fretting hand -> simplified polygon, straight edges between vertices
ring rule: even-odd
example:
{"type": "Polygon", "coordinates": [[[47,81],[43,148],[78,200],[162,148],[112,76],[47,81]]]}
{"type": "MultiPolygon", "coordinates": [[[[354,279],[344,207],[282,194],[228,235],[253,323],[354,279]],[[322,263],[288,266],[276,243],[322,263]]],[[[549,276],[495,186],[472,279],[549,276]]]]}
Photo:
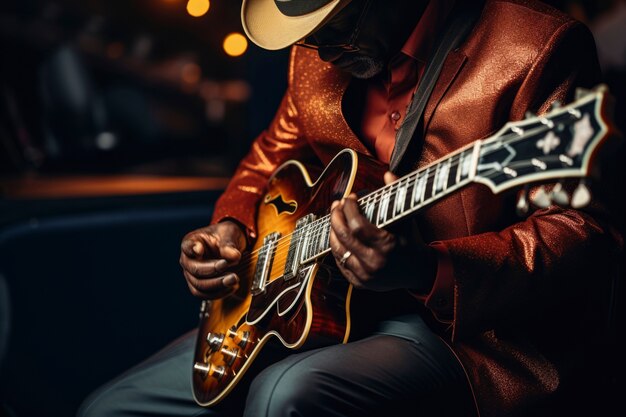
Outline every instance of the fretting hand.
{"type": "MultiPolygon", "coordinates": [[[[331,223],[330,244],[339,269],[349,282],[357,288],[361,288],[379,291],[385,291],[397,289],[409,289],[424,293],[430,291],[436,274],[437,257],[434,249],[423,243],[419,236],[395,234],[374,225],[361,213],[357,201],[356,195],[352,194],[348,198],[334,202],[331,208],[331,223]]],[[[396,177],[388,171],[384,178],[386,184],[396,181],[396,177]]]]}

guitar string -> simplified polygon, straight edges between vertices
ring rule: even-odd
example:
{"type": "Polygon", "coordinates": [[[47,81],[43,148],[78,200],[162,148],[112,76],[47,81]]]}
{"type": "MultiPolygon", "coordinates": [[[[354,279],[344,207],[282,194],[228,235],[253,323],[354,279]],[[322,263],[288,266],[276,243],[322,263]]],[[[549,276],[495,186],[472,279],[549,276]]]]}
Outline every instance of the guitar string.
{"type": "MultiPolygon", "coordinates": [[[[411,173],[404,177],[363,197],[358,200],[360,206],[379,203],[384,198],[392,199],[399,191],[396,185],[406,181],[407,192],[411,186],[416,185],[418,181],[425,180],[423,197],[428,189],[427,186],[432,178],[433,182],[438,171],[434,170],[428,172],[427,176],[422,175],[427,170],[438,165],[434,164],[418,172],[411,173]],[[385,192],[388,190],[393,190],[390,192],[385,192]]],[[[329,223],[330,213],[317,219],[308,225],[309,229],[299,229],[308,235],[317,236],[329,223]]],[[[287,247],[291,247],[291,241],[287,241],[295,231],[282,237],[275,242],[280,242],[272,248],[275,253],[283,250],[287,247]]],[[[260,252],[264,248],[260,248],[248,254],[247,258],[249,258],[247,264],[239,264],[243,267],[248,267],[250,263],[256,262],[253,258],[256,253],[260,252]]],[[[450,162],[450,166],[456,163],[455,158],[459,159],[464,151],[450,156],[445,162],[450,162]]],[[[435,194],[428,199],[420,198],[418,206],[440,196],[435,194]]],[[[394,215],[390,218],[385,218],[385,221],[392,220],[399,216],[394,215]]],[[[459,165],[454,165],[460,167],[459,165]]]]}
{"type": "MultiPolygon", "coordinates": [[[[460,170],[461,166],[455,162],[460,162],[461,156],[473,148],[469,148],[452,155],[448,158],[438,163],[429,166],[420,171],[412,173],[393,182],[358,200],[360,206],[379,203],[384,198],[389,198],[390,201],[399,191],[401,182],[407,181],[406,188],[407,192],[416,182],[426,178],[426,184],[437,175],[438,169],[429,171],[427,177],[420,175],[431,168],[441,166],[442,163],[447,163],[451,168],[453,164],[460,170]],[[453,161],[457,157],[459,161],[453,161]]],[[[311,241],[316,242],[320,231],[328,227],[328,219],[331,215],[325,215],[324,217],[317,219],[309,225],[309,229],[301,229],[305,233],[316,237],[311,241]]],[[[293,232],[277,240],[278,244],[273,248],[274,256],[283,251],[287,245],[291,246],[291,242],[286,242],[286,239],[292,236],[293,232]]],[[[509,144],[520,140],[527,139],[528,133],[523,136],[517,135],[507,140],[505,135],[501,139],[500,144],[509,144]]],[[[501,146],[492,150],[487,149],[481,156],[484,157],[501,150],[501,146]]],[[[420,199],[420,204],[430,203],[433,198],[437,198],[443,196],[434,194],[428,199],[424,200],[420,199]]],[[[532,132],[533,135],[549,130],[551,128],[543,126],[532,132]]],[[[278,268],[279,270],[283,269],[286,261],[278,262],[272,269],[278,268]]],[[[248,267],[254,262],[253,256],[249,256],[248,262],[241,266],[248,267]]],[[[319,255],[329,248],[327,248],[318,253],[315,253],[304,259],[311,259],[319,255]]],[[[392,213],[392,218],[385,218],[383,224],[395,220],[396,216],[392,213]]],[[[520,161],[515,164],[525,164],[528,162],[520,161]]],[[[486,171],[489,174],[497,170],[486,171]]],[[[264,248],[259,248],[256,252],[264,248]]],[[[414,205],[411,210],[415,209],[414,205]]]]}
{"type": "MultiPolygon", "coordinates": [[[[428,166],[419,171],[414,172],[403,177],[365,196],[358,200],[360,207],[364,204],[372,204],[380,203],[384,197],[390,199],[400,191],[398,185],[407,180],[407,190],[417,181],[426,178],[426,184],[437,175],[439,169],[430,170],[432,168],[438,168],[443,163],[449,162],[451,168],[455,158],[461,159],[462,155],[473,148],[473,145],[437,163],[428,166]],[[428,170],[427,178],[419,175],[428,170]]],[[[528,139],[528,136],[532,136],[552,130],[549,126],[541,125],[541,126],[521,136],[513,132],[509,134],[512,137],[507,139],[507,135],[502,136],[499,143],[502,145],[508,145],[519,141],[528,139]]],[[[328,214],[311,223],[308,227],[316,225],[314,229],[305,231],[310,234],[318,233],[322,228],[326,227],[326,220],[331,216],[328,214]]],[[[286,240],[292,236],[295,231],[282,237],[275,242],[279,242],[273,249],[274,252],[282,251],[292,243],[286,240]]],[[[262,247],[247,254],[247,260],[237,266],[236,269],[245,269],[255,262],[254,256],[264,248],[262,247]]],[[[501,150],[501,146],[491,150],[487,149],[481,155],[483,158],[501,150]]],[[[443,196],[441,195],[432,195],[430,199],[426,200],[422,200],[422,204],[430,201],[433,197],[437,198],[443,196]]],[[[492,170],[483,175],[490,174],[498,170],[492,170]]],[[[394,220],[396,216],[386,220],[394,220]]],[[[521,165],[523,160],[516,163],[521,165]]],[[[499,142],[493,141],[494,144],[499,142]]],[[[459,165],[455,166],[460,169],[459,165]]]]}

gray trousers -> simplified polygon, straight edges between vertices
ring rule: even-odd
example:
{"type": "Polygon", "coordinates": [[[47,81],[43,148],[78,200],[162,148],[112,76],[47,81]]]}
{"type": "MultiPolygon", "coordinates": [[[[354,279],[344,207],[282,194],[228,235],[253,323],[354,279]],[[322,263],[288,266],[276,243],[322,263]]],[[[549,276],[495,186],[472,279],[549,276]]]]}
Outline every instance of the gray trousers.
{"type": "Polygon", "coordinates": [[[469,386],[464,371],[453,353],[437,336],[433,334],[416,314],[382,322],[376,332],[361,340],[299,353],[285,355],[284,349],[268,346],[242,381],[222,402],[211,408],[201,408],[194,402],[191,391],[191,369],[196,332],[190,332],[177,340],[155,355],[101,388],[85,400],[77,415],[81,417],[157,416],[248,416],[254,417],[275,416],[380,416],[386,413],[404,411],[403,415],[420,416],[474,416],[475,412],[469,386]]]}

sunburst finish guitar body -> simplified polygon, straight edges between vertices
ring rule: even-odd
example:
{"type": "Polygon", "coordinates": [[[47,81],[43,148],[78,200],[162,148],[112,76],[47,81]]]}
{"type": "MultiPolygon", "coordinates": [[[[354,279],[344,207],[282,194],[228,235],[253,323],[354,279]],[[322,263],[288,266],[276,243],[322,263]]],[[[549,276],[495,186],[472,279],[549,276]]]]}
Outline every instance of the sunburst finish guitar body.
{"type": "MultiPolygon", "coordinates": [[[[286,162],[271,177],[258,210],[257,224],[259,239],[235,269],[241,280],[239,292],[225,299],[202,303],[193,368],[193,392],[198,405],[209,406],[218,403],[237,385],[268,340],[276,338],[290,349],[346,342],[350,333],[351,322],[350,311],[351,285],[323,262],[329,251],[330,217],[328,213],[332,202],[357,191],[380,186],[385,167],[346,149],[336,156],[314,182],[305,167],[297,161],[286,162]]],[[[482,183],[496,193],[529,183],[588,176],[601,147],[613,131],[609,116],[610,110],[605,87],[591,91],[581,91],[577,101],[566,107],[557,107],[548,114],[505,125],[499,132],[488,138],[476,141],[430,164],[360,198],[358,204],[364,216],[377,227],[385,227],[472,183],[482,183]]],[[[582,207],[590,201],[590,195],[583,180],[571,196],[558,184],[550,189],[539,188],[531,202],[540,209],[555,204],[582,207]]],[[[522,216],[529,211],[528,195],[524,195],[516,207],[522,216]]]]}
{"type": "Polygon", "coordinates": [[[374,184],[382,178],[384,167],[349,150],[345,150],[337,155],[314,182],[305,166],[295,161],[289,161],[278,169],[269,180],[266,194],[259,207],[257,224],[259,236],[263,236],[245,257],[237,271],[242,281],[239,293],[224,299],[204,303],[201,313],[200,335],[196,348],[193,381],[195,398],[201,405],[211,405],[230,392],[269,338],[276,337],[287,347],[295,349],[304,345],[315,346],[346,342],[350,332],[350,309],[351,285],[340,276],[333,276],[322,264],[326,251],[310,250],[311,255],[296,253],[297,249],[290,245],[294,236],[298,239],[317,238],[319,242],[316,249],[327,243],[328,237],[310,229],[311,222],[326,215],[332,202],[363,188],[365,183],[374,184]],[[311,258],[306,267],[300,267],[303,256],[311,258]]]}

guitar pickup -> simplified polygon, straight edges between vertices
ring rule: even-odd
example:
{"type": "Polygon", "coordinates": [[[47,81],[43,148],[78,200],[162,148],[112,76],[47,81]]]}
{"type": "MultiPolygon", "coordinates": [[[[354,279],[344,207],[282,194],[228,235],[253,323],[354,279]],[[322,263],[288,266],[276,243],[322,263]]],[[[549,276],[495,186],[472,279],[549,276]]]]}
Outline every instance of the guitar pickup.
{"type": "Polygon", "coordinates": [[[287,256],[283,277],[285,281],[291,280],[297,276],[298,270],[301,264],[301,257],[302,249],[307,238],[306,231],[306,226],[315,220],[315,214],[308,214],[297,221],[294,231],[293,231],[287,256]]]}
{"type": "Polygon", "coordinates": [[[262,246],[259,250],[259,254],[257,260],[255,272],[251,287],[251,291],[252,295],[258,295],[265,292],[265,286],[267,283],[273,260],[277,242],[280,238],[281,234],[277,232],[268,235],[264,238],[264,242],[262,246]]]}

